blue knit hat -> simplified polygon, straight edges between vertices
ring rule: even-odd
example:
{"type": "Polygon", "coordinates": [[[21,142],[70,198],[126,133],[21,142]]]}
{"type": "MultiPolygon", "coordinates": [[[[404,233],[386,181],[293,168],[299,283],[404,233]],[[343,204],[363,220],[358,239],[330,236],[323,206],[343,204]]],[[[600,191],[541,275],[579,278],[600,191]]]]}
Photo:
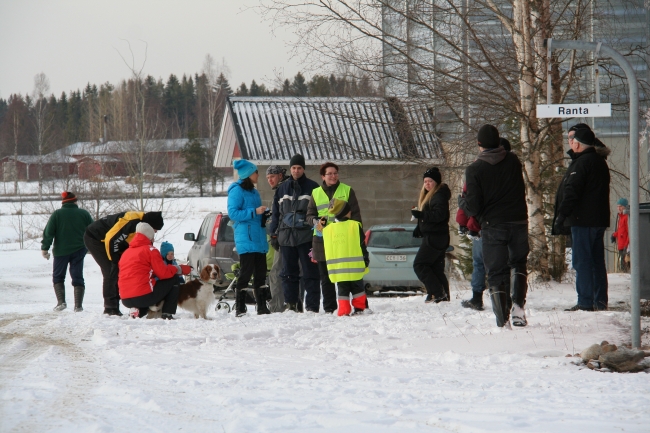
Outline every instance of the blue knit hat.
{"type": "Polygon", "coordinates": [[[622,206],[627,207],[629,204],[628,200],[625,198],[621,198],[617,201],[617,205],[621,205],[622,206]]]}
{"type": "Polygon", "coordinates": [[[162,257],[165,258],[170,251],[173,252],[174,248],[172,244],[166,241],[165,241],[161,243],[160,252],[162,257]]]}
{"type": "Polygon", "coordinates": [[[233,164],[234,168],[238,171],[238,175],[240,179],[246,179],[256,171],[257,171],[257,166],[249,161],[244,159],[239,160],[235,160],[233,164]]]}

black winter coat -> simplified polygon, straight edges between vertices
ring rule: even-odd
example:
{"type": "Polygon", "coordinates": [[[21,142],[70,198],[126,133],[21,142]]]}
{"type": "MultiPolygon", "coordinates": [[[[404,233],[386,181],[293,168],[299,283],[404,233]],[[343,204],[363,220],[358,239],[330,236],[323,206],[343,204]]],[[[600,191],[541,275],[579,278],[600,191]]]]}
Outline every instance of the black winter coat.
{"type": "Polygon", "coordinates": [[[424,237],[435,237],[441,239],[447,239],[447,245],[449,241],[449,226],[448,224],[450,216],[449,205],[449,200],[451,196],[451,192],[448,186],[443,183],[438,191],[433,196],[430,201],[423,205],[422,214],[418,220],[418,225],[419,233],[424,237]]]}
{"type": "Polygon", "coordinates": [[[591,147],[577,154],[571,149],[568,153],[572,160],[558,188],[555,201],[555,212],[553,225],[560,214],[565,217],[564,229],[560,234],[553,228],[552,235],[571,234],[570,226],[595,227],[608,227],[610,223],[609,193],[610,187],[610,174],[605,158],[610,151],[607,147],[591,147]]]}
{"type": "Polygon", "coordinates": [[[272,218],[270,228],[271,235],[277,235],[280,246],[297,246],[306,243],[311,243],[313,235],[313,228],[307,224],[306,215],[309,202],[313,190],[319,186],[316,182],[308,178],[304,174],[298,180],[288,179],[279,185],[275,193],[273,201],[272,218]]]}
{"type": "Polygon", "coordinates": [[[494,224],[526,221],[528,217],[522,166],[517,156],[511,152],[506,152],[502,146],[495,149],[488,149],[481,152],[477,160],[466,169],[466,179],[467,193],[464,200],[459,201],[460,206],[468,217],[475,216],[483,228],[494,224]]]}

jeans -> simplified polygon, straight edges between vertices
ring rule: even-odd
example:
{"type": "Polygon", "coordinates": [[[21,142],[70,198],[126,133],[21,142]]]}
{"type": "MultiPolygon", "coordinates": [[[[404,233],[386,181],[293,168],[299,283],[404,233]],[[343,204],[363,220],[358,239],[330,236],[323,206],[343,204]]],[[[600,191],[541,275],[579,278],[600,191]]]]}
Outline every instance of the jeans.
{"type": "Polygon", "coordinates": [[[604,237],[605,227],[588,227],[572,226],[571,230],[572,234],[572,264],[576,272],[576,289],[578,297],[578,306],[587,309],[603,310],[607,308],[608,300],[608,284],[604,253],[604,237]]]}
{"type": "Polygon", "coordinates": [[[320,289],[319,272],[317,264],[312,262],[308,255],[312,244],[309,242],[294,247],[288,246],[281,246],[280,251],[282,255],[283,268],[281,275],[283,286],[285,302],[292,304],[302,302],[300,283],[303,282],[306,295],[305,298],[305,309],[309,311],[318,312],[320,305],[320,289]],[[302,277],[299,275],[302,270],[302,277]]]}
{"type": "Polygon", "coordinates": [[[486,287],[486,274],[483,257],[483,251],[482,238],[479,238],[472,241],[472,252],[473,270],[471,280],[471,286],[474,293],[482,294],[486,287]]]}
{"type": "Polygon", "coordinates": [[[510,288],[511,268],[516,272],[527,276],[527,257],[529,252],[528,233],[528,223],[501,223],[482,228],[481,232],[482,240],[482,248],[484,263],[489,287],[498,287],[502,285],[510,288]]]}
{"type": "Polygon", "coordinates": [[[84,258],[88,250],[85,248],[81,248],[81,249],[71,254],[63,256],[55,256],[53,260],[53,283],[56,284],[65,282],[66,273],[69,264],[69,271],[71,278],[73,287],[85,287],[83,273],[84,258]]]}

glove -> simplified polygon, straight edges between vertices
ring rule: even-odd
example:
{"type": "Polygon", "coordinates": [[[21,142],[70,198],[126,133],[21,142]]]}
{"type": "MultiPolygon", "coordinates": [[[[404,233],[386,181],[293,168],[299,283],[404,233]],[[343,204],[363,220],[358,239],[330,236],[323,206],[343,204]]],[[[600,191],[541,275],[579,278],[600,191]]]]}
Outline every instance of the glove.
{"type": "Polygon", "coordinates": [[[458,233],[459,236],[463,236],[467,235],[468,231],[468,228],[465,226],[459,226],[458,233]]]}
{"type": "Polygon", "coordinates": [[[48,250],[41,250],[42,256],[47,260],[51,259],[50,258],[50,254],[48,250]]]}
{"type": "Polygon", "coordinates": [[[422,214],[422,211],[414,209],[413,210],[412,208],[411,213],[413,217],[418,219],[421,218],[422,214]]]}
{"type": "Polygon", "coordinates": [[[557,234],[561,234],[564,229],[564,222],[566,218],[564,215],[560,214],[556,218],[554,226],[554,230],[557,234]]]}
{"type": "Polygon", "coordinates": [[[270,243],[273,248],[277,251],[281,250],[280,249],[279,241],[278,240],[277,236],[272,236],[270,240],[270,243]]]}
{"type": "Polygon", "coordinates": [[[177,266],[179,270],[178,274],[187,275],[189,275],[192,269],[191,266],[185,265],[177,265],[177,266]]]}
{"type": "Polygon", "coordinates": [[[616,238],[613,234],[610,238],[611,242],[612,243],[616,243],[616,238]]]}

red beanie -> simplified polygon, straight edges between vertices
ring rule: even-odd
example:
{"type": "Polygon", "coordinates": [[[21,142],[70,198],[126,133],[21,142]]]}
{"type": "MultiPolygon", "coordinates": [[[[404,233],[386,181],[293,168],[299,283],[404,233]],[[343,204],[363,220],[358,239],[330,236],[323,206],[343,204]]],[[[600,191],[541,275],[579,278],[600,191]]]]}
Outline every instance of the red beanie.
{"type": "Polygon", "coordinates": [[[61,193],[62,198],[62,202],[63,204],[68,203],[74,203],[77,201],[77,197],[71,192],[69,192],[65,191],[61,193]]]}

